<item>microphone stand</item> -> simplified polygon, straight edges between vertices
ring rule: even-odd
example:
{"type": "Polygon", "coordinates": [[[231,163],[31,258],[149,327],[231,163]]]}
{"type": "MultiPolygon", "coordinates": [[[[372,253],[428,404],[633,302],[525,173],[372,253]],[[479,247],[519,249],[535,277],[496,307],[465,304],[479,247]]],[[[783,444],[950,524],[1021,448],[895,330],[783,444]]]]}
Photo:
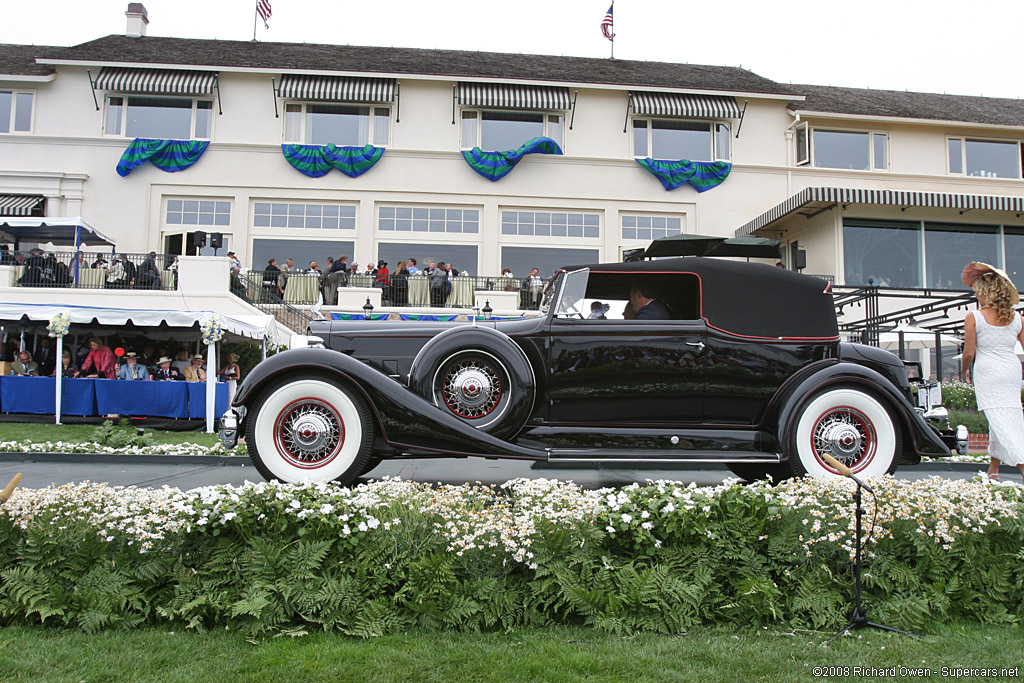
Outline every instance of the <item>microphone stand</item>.
{"type": "Polygon", "coordinates": [[[827,641],[825,645],[844,634],[857,628],[870,627],[911,636],[923,639],[923,635],[868,621],[865,607],[862,603],[861,582],[862,564],[861,547],[862,541],[862,519],[863,515],[862,500],[862,488],[873,492],[870,487],[862,482],[842,463],[829,454],[823,454],[824,459],[842,474],[853,480],[857,486],[854,496],[855,506],[855,558],[853,566],[855,597],[855,602],[848,625],[842,629],[827,641]]]}

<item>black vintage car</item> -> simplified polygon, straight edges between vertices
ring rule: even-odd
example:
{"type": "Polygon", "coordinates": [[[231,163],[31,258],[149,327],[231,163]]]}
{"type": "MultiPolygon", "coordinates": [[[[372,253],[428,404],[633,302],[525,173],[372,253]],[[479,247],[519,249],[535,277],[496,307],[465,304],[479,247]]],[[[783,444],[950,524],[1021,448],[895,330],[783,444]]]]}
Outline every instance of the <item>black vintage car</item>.
{"type": "Polygon", "coordinates": [[[243,382],[222,422],[222,440],[231,447],[243,431],[254,466],[268,479],[352,481],[386,458],[476,456],[579,463],[686,462],[722,463],[744,478],[835,474],[820,454],[832,454],[860,475],[879,475],[927,456],[949,456],[949,448],[913,408],[905,365],[894,355],[877,348],[840,342],[829,283],[765,265],[693,257],[689,258],[562,268],[547,286],[540,317],[497,321],[478,319],[469,323],[330,321],[311,324],[309,334],[322,338],[324,347],[289,350],[260,363],[243,382]],[[631,320],[625,309],[631,298],[638,309],[649,298],[660,302],[631,320]]]}

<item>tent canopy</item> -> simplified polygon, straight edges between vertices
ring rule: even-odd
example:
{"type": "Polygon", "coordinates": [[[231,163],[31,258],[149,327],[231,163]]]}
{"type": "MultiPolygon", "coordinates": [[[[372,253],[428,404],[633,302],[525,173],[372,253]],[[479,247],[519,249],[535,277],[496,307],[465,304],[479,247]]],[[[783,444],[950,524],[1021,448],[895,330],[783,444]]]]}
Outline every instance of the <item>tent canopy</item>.
{"type": "MultiPolygon", "coordinates": [[[[130,322],[137,326],[157,326],[164,324],[170,327],[190,328],[215,314],[211,311],[189,311],[115,308],[51,304],[36,304],[20,303],[16,304],[0,303],[0,320],[16,321],[26,318],[30,320],[48,322],[58,314],[64,312],[68,313],[72,324],[124,325],[130,322]]],[[[266,336],[276,339],[276,324],[273,316],[256,314],[234,315],[217,314],[225,331],[236,335],[261,340],[266,336]]]]}
{"type": "MultiPolygon", "coordinates": [[[[898,349],[900,332],[903,335],[905,349],[929,349],[935,347],[936,337],[935,331],[909,325],[903,324],[890,331],[882,332],[879,336],[879,346],[884,349],[891,350],[898,349]]],[[[963,343],[963,339],[951,334],[940,334],[942,346],[956,346],[963,343]]]]}
{"type": "Polygon", "coordinates": [[[91,245],[104,244],[115,246],[117,241],[100,231],[80,217],[15,218],[11,217],[0,218],[0,234],[17,243],[23,241],[38,243],[51,243],[64,246],[78,246],[85,241],[91,245]]]}

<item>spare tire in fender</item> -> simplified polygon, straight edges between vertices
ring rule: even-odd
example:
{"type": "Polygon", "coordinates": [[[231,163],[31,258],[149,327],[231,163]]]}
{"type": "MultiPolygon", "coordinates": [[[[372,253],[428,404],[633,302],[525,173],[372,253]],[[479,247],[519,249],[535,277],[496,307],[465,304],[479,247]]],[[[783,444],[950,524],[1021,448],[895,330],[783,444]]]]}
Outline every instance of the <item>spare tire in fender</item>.
{"type": "Polygon", "coordinates": [[[414,360],[409,375],[409,387],[424,398],[468,424],[502,439],[511,438],[522,428],[533,409],[537,382],[533,369],[523,350],[506,335],[491,328],[467,326],[449,329],[430,340],[420,351],[414,360]]]}

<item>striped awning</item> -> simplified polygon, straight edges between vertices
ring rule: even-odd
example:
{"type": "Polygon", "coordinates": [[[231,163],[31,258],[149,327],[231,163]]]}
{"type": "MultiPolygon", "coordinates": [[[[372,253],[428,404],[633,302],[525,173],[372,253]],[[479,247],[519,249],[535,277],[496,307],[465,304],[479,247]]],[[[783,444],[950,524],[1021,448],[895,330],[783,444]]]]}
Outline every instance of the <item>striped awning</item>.
{"type": "Polygon", "coordinates": [[[749,235],[807,207],[823,204],[822,210],[832,205],[843,204],[887,205],[905,207],[947,208],[961,210],[985,210],[1024,213],[1024,197],[943,193],[828,187],[811,187],[805,189],[736,230],[735,236],[749,235]]]}
{"type": "Polygon", "coordinates": [[[737,119],[741,118],[741,112],[734,97],[726,96],[699,95],[659,92],[631,91],[630,96],[634,113],[640,115],[644,115],[689,118],[716,118],[737,119]]]}
{"type": "Polygon", "coordinates": [[[201,71],[104,67],[94,82],[94,89],[128,93],[191,95],[208,95],[213,93],[217,78],[217,72],[201,71]]]}
{"type": "Polygon", "coordinates": [[[567,110],[572,108],[569,89],[564,87],[459,82],[457,92],[458,105],[510,109],[547,110],[567,110]]]}
{"type": "Polygon", "coordinates": [[[0,195],[0,216],[30,216],[34,210],[41,206],[45,200],[43,196],[5,195],[0,195]]]}
{"type": "Polygon", "coordinates": [[[278,96],[285,98],[292,99],[345,102],[387,103],[395,100],[396,83],[395,79],[384,79],[349,77],[305,75],[283,74],[278,96]]]}

